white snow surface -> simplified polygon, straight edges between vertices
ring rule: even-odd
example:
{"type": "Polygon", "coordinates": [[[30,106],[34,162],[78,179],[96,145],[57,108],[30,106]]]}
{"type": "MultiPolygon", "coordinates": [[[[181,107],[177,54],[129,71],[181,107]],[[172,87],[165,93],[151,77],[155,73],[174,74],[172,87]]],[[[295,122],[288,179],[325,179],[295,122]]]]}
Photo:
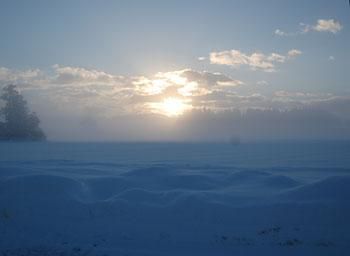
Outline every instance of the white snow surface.
{"type": "Polygon", "coordinates": [[[256,143],[236,145],[223,144],[125,143],[0,143],[0,255],[46,255],[50,256],[91,255],[101,256],[126,255],[132,256],[149,255],[349,255],[350,245],[350,143],[256,143]]]}

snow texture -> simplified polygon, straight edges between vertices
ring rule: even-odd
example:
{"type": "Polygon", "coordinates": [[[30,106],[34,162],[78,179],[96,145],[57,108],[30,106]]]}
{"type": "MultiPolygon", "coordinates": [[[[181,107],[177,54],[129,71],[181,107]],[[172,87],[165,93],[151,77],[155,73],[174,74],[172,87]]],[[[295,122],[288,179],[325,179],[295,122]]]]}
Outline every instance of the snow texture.
{"type": "Polygon", "coordinates": [[[145,255],[348,255],[350,248],[350,159],[350,147],[349,143],[301,144],[247,144],[238,145],[212,144],[185,144],[51,143],[1,143],[0,151],[0,253],[7,256],[18,255],[95,255],[99,256],[128,255],[132,256],[145,255]]]}

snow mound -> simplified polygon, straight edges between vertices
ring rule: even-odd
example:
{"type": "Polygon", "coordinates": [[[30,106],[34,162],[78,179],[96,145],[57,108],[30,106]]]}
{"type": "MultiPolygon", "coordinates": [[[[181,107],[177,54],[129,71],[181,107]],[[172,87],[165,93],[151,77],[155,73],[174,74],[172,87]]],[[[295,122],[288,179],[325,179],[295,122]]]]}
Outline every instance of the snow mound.
{"type": "Polygon", "coordinates": [[[317,201],[350,201],[350,176],[332,176],[334,177],[329,177],[317,182],[303,186],[287,192],[282,195],[284,198],[293,200],[304,201],[308,201],[312,200],[317,201]]]}
{"type": "Polygon", "coordinates": [[[290,177],[288,177],[284,175],[273,175],[271,176],[266,178],[264,182],[266,186],[277,188],[290,188],[298,186],[301,184],[300,182],[290,177]]]}

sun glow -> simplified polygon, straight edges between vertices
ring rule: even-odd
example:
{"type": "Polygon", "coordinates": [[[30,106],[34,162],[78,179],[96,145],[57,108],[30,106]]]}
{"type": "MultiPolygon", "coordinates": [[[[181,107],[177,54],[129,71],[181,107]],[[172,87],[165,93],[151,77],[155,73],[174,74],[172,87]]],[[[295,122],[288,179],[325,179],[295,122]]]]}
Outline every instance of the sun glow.
{"type": "Polygon", "coordinates": [[[187,110],[191,109],[193,107],[192,106],[188,104],[183,100],[178,98],[170,97],[169,98],[165,98],[163,101],[151,104],[151,108],[152,108],[154,113],[157,113],[165,115],[169,117],[176,117],[182,115],[187,110]]]}
{"type": "Polygon", "coordinates": [[[161,104],[162,110],[163,110],[165,115],[172,117],[182,115],[185,111],[189,107],[183,100],[175,98],[165,98],[161,104]]]}

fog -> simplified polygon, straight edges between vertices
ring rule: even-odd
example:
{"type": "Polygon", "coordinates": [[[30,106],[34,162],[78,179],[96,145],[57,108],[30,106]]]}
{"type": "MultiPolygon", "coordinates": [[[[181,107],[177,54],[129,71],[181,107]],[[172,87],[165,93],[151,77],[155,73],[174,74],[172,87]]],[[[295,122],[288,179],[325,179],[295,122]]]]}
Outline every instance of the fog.
{"type": "Polygon", "coordinates": [[[330,102],[313,104],[299,109],[285,110],[249,109],[244,111],[238,110],[215,112],[209,110],[191,111],[179,117],[173,118],[155,114],[123,115],[108,117],[102,117],[93,113],[86,113],[82,115],[72,112],[61,113],[51,109],[36,109],[42,120],[42,127],[46,132],[50,140],[59,141],[189,141],[198,142],[202,141],[227,142],[234,137],[244,141],[279,140],[337,140],[350,139],[350,122],[349,118],[350,100],[337,99],[330,102]]]}
{"type": "Polygon", "coordinates": [[[168,72],[159,72],[152,76],[128,76],[114,75],[101,71],[76,67],[66,67],[54,65],[51,72],[34,69],[18,71],[0,67],[0,90],[7,84],[15,84],[28,103],[31,110],[37,113],[41,121],[41,126],[49,140],[56,141],[211,141],[227,142],[233,138],[243,141],[276,140],[335,140],[350,139],[350,98],[347,94],[337,95],[330,93],[295,91],[286,91],[280,86],[281,90],[271,90],[267,85],[253,86],[220,73],[185,69],[168,72]],[[173,112],[177,115],[170,115],[162,104],[163,99],[176,98],[179,105],[173,112]]]}

